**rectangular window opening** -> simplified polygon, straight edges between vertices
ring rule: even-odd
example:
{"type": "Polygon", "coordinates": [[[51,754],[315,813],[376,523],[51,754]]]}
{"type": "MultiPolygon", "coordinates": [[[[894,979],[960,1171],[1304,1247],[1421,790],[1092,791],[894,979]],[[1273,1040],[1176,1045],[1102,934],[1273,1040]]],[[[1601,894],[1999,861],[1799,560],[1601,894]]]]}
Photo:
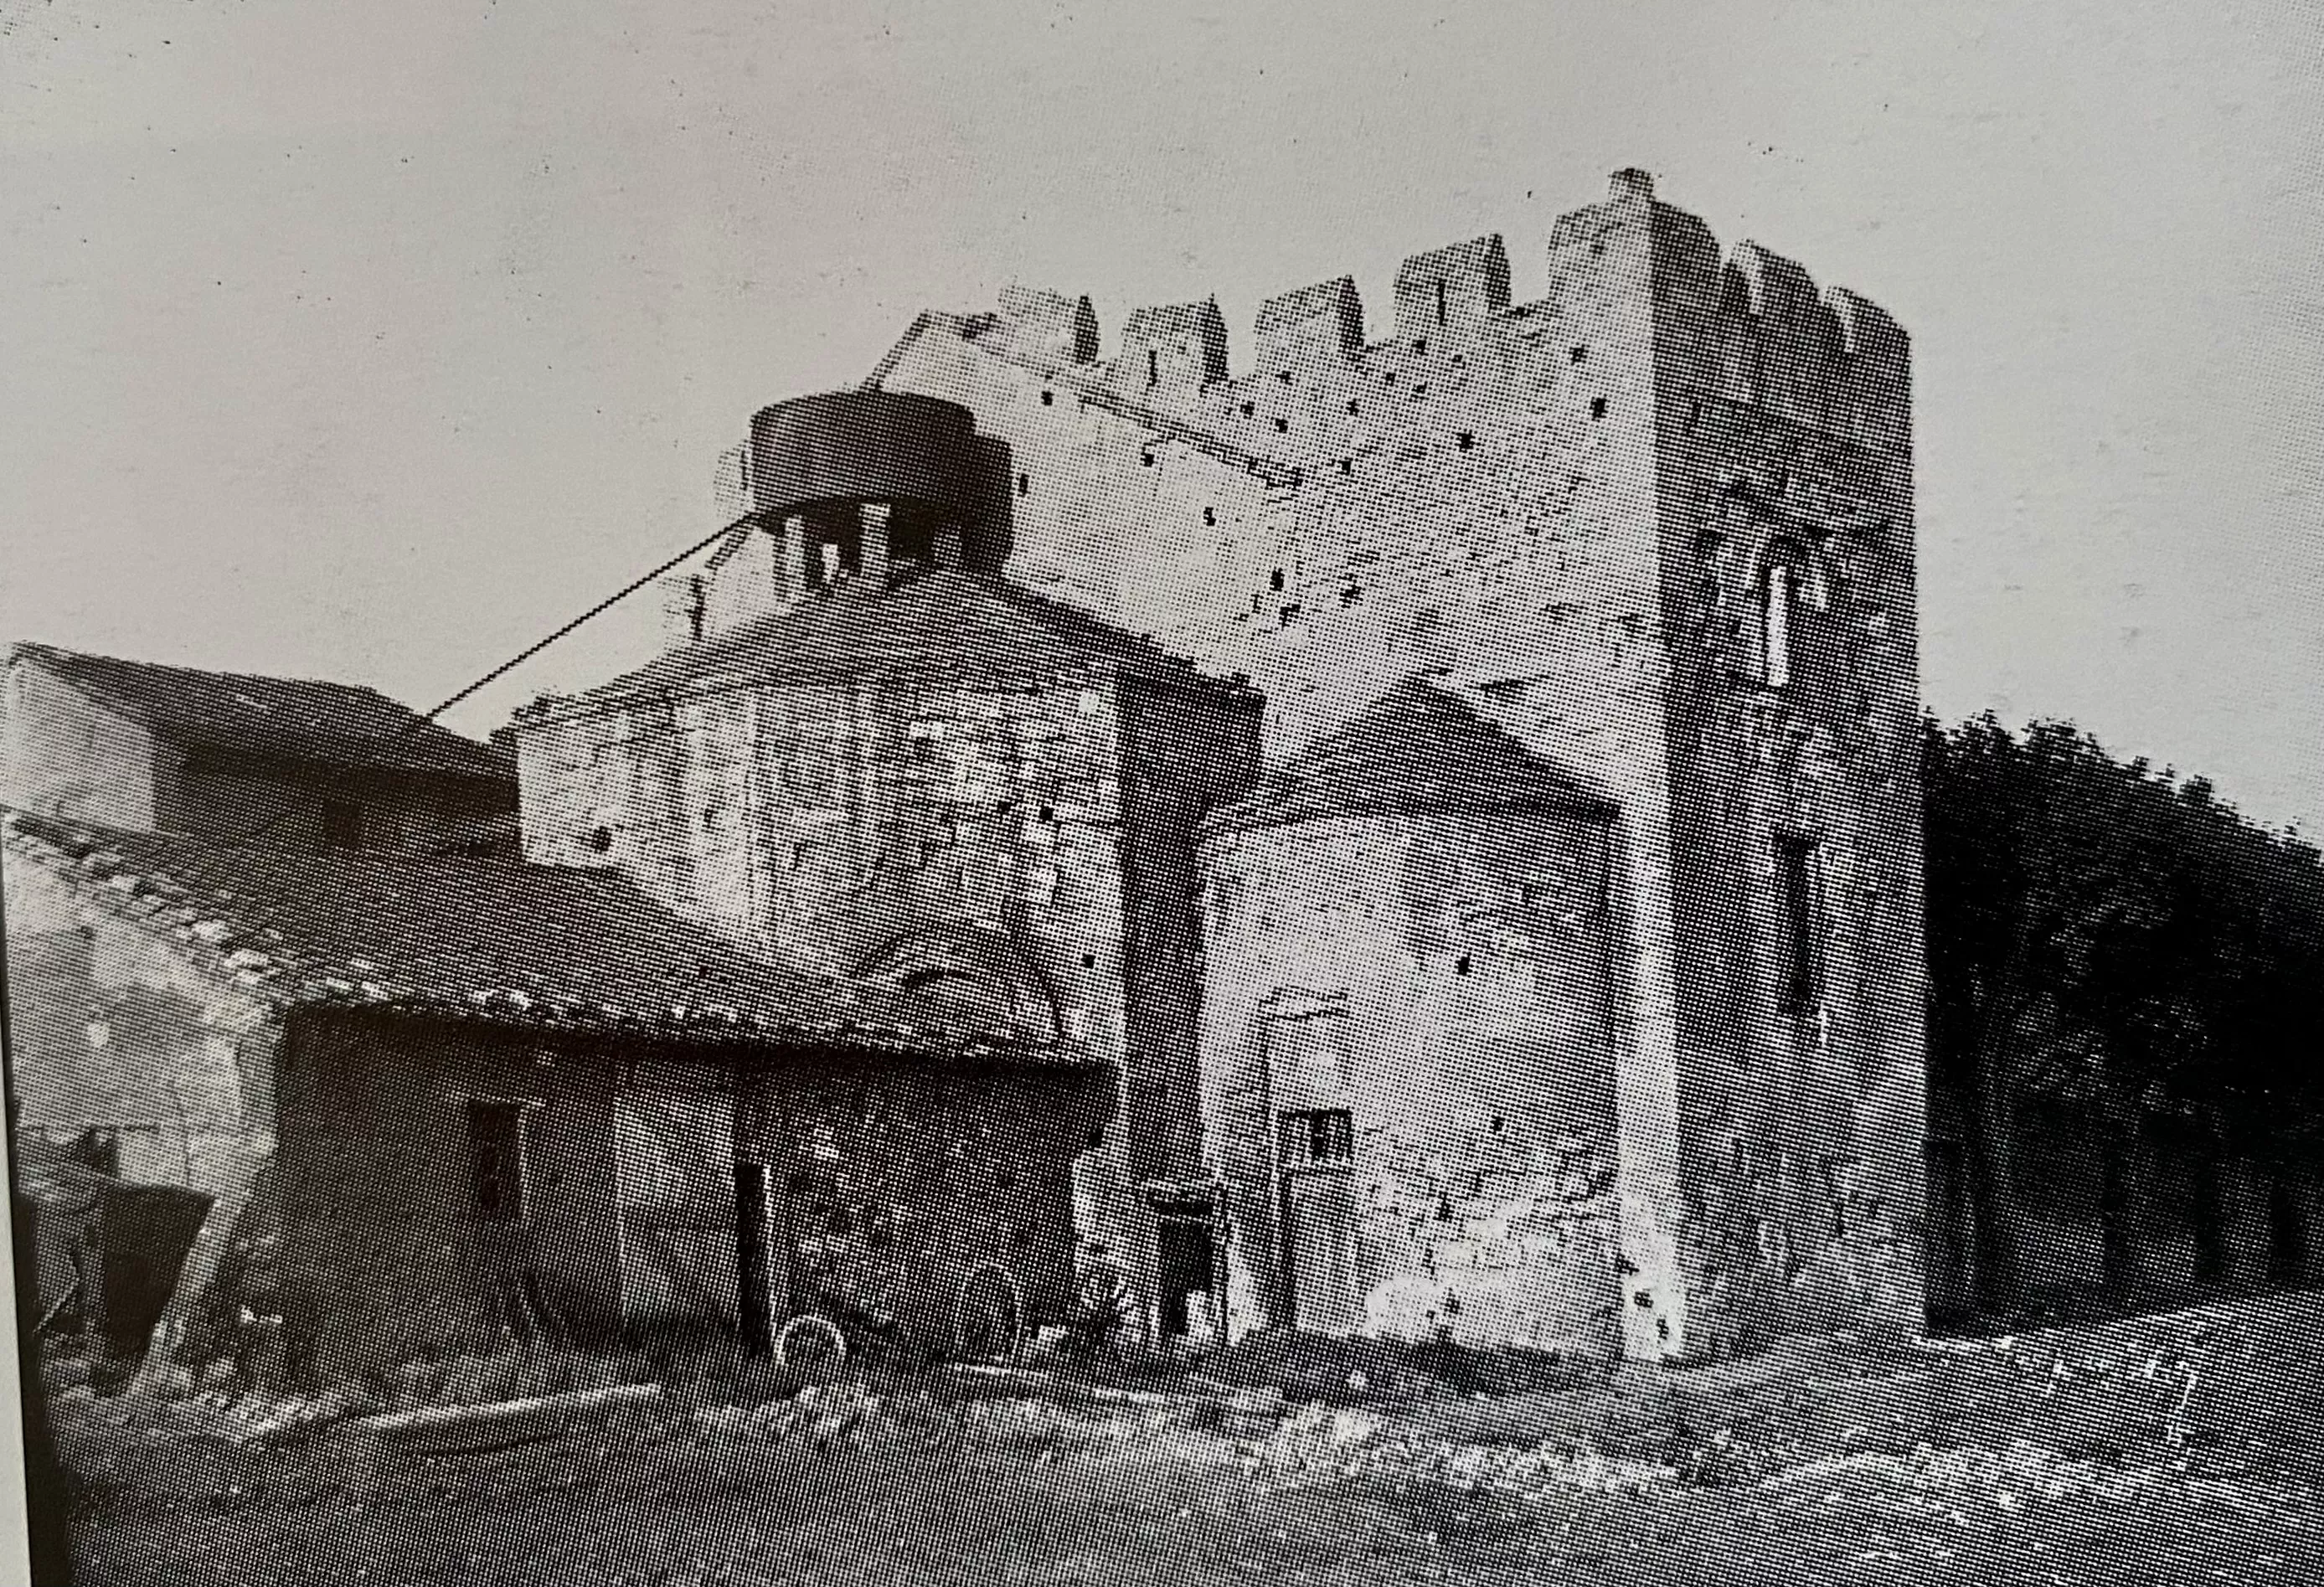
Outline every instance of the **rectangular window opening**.
{"type": "Polygon", "coordinates": [[[1783,1004],[1787,1012],[1808,1013],[1821,1006],[1823,990],[1820,915],[1818,844],[1812,838],[1786,835],[1776,839],[1781,886],[1784,947],[1783,1004]]]}
{"type": "Polygon", "coordinates": [[[467,1115],[473,1213],[479,1223],[506,1224],[522,1223],[525,1216],[523,1147],[525,1109],[520,1103],[475,1101],[468,1103],[467,1115]]]}
{"type": "Polygon", "coordinates": [[[1286,1167],[1345,1166],[1352,1162],[1352,1119],[1349,1110],[1311,1110],[1285,1112],[1282,1116],[1282,1157],[1286,1167]]]}

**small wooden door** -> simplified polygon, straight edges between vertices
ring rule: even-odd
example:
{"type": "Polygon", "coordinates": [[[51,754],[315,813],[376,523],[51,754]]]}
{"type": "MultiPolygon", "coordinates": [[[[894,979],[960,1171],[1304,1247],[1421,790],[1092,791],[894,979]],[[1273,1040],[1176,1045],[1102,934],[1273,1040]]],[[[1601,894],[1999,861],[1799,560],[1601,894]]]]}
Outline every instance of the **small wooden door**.
{"type": "Polygon", "coordinates": [[[1353,1233],[1356,1209],[1352,1176],[1343,1169],[1318,1168],[1286,1170],[1284,1182],[1286,1261],[1291,1325],[1305,1331],[1345,1336],[1358,1333],[1363,1321],[1354,1269],[1353,1233]]]}
{"type": "Polygon", "coordinates": [[[640,1073],[637,1083],[616,1093],[613,1119],[623,1311],[631,1325],[735,1321],[738,1277],[733,1266],[738,1252],[733,1174],[735,1158],[732,1096],[691,1073],[640,1073]]]}

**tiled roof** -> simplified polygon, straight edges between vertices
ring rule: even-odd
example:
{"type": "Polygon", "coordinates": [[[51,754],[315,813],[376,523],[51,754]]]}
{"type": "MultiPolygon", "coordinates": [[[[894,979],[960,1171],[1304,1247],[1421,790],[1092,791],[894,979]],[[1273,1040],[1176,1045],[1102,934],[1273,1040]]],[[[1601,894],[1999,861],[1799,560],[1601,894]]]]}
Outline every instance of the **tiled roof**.
{"type": "Polygon", "coordinates": [[[373,768],[442,772],[514,780],[512,757],[420,718],[412,710],[369,687],[330,682],[226,673],[76,652],[44,644],[21,643],[13,647],[13,658],[30,659],[97,700],[171,740],[254,754],[373,768]]]}
{"type": "Polygon", "coordinates": [[[1406,680],[1342,728],[1320,738],[1288,764],[1266,775],[1252,793],[1210,814],[1205,828],[1240,830],[1324,818],[1551,807],[1593,815],[1609,815],[1615,807],[1576,777],[1535,752],[1443,689],[1418,677],[1406,680]]]}
{"type": "Polygon", "coordinates": [[[909,578],[885,591],[859,585],[816,592],[723,638],[680,648],[582,697],[592,701],[734,683],[888,677],[1038,682],[1111,671],[1193,684],[1204,678],[1192,663],[1131,632],[1000,579],[938,571],[909,578]]]}
{"type": "Polygon", "coordinates": [[[616,872],[340,852],[323,853],[225,847],[172,835],[123,832],[10,811],[5,819],[8,863],[38,864],[101,907],[178,946],[209,973],[280,1007],[375,1009],[561,1030],[603,1030],[677,1040],[794,1045],[942,1057],[988,1054],[1072,1062],[1072,1057],[1013,1038],[939,1027],[908,1014],[896,992],[785,969],[733,947],[648,898],[616,872]]]}

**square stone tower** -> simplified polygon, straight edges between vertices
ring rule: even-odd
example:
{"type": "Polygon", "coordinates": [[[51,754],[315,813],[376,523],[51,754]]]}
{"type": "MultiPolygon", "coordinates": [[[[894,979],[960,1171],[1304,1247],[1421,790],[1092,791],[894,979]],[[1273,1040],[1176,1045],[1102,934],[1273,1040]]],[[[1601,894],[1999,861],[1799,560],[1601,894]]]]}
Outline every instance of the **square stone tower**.
{"type": "MultiPolygon", "coordinates": [[[[1882,309],[1748,242],[1725,253],[1698,218],[1657,200],[1646,173],[1619,171],[1605,200],[1563,217],[1547,240],[1545,294],[1515,304],[1507,247],[1494,235],[1415,255],[1397,275],[1392,327],[1369,340],[1355,285],[1344,279],[1282,293],[1261,309],[1250,372],[1231,375],[1214,304],[1168,306],[1131,315],[1115,360],[1102,361],[1086,299],[1016,288],[993,313],[921,315],[867,383],[964,403],[994,447],[973,561],[1263,691],[1268,761],[1283,766],[1417,677],[1556,767],[1610,812],[1608,900],[1612,1257],[1603,1277],[1616,1347],[1635,1359],[1698,1359],[1816,1327],[1914,1328],[1923,1318],[1923,1030],[1913,455],[1907,338],[1882,309]]],[[[1209,1161],[1223,1152],[1214,1097],[1206,1102],[1209,1161]]],[[[1205,1053],[1255,1038],[1206,1029],[1205,1053]]]]}

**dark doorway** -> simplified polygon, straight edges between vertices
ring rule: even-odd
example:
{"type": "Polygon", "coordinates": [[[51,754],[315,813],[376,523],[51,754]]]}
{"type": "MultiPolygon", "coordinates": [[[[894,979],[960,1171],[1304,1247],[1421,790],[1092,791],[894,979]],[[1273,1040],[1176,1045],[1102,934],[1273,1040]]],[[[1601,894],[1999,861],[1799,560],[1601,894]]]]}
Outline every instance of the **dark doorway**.
{"type": "Polygon", "coordinates": [[[153,1329],[175,1293],[182,1266],[213,1205],[210,1195],[174,1186],[110,1184],[104,1186],[92,1234],[99,1330],[108,1353],[121,1361],[142,1356],[153,1329]]]}
{"type": "Polygon", "coordinates": [[[1960,1141],[1933,1139],[1925,1144],[1928,1217],[1926,1225],[1927,1301],[1932,1316],[1951,1319],[1970,1310],[1971,1213],[1968,1200],[1964,1150],[1960,1141]]]}
{"type": "Polygon", "coordinates": [[[1166,1339],[1194,1333],[1197,1312],[1205,1322],[1211,1321],[1213,1247],[1209,1222],[1183,1218],[1164,1218],[1157,1225],[1158,1281],[1161,1332],[1166,1339]]]}

